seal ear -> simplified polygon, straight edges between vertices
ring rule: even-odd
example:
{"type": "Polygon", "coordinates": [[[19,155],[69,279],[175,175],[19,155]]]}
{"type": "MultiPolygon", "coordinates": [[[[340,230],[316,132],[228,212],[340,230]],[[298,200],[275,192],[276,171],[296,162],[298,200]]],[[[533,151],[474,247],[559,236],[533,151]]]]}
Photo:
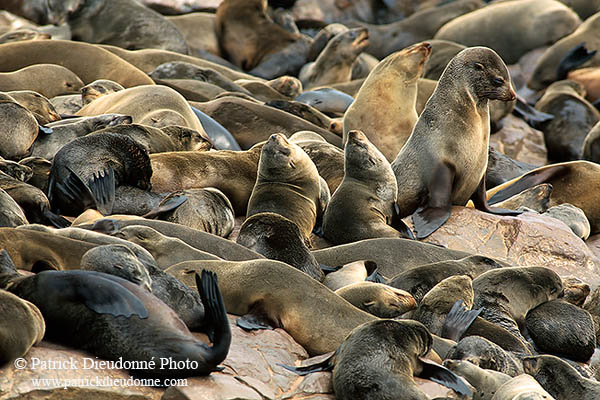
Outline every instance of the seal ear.
{"type": "Polygon", "coordinates": [[[419,376],[420,378],[427,379],[447,387],[453,390],[460,395],[467,396],[467,398],[471,398],[473,394],[462,378],[446,368],[423,357],[418,357],[421,362],[422,370],[419,376]]]}

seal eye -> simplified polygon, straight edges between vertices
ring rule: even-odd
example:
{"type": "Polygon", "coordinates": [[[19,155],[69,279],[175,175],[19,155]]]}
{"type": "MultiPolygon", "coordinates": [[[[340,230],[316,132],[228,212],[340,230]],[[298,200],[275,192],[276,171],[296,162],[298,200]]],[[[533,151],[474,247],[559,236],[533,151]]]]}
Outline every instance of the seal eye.
{"type": "Polygon", "coordinates": [[[483,71],[484,69],[484,65],[480,63],[475,63],[474,66],[475,69],[479,71],[483,71]]]}
{"type": "Polygon", "coordinates": [[[505,80],[503,78],[499,77],[495,77],[492,79],[492,83],[496,86],[502,86],[505,82],[505,80]]]}

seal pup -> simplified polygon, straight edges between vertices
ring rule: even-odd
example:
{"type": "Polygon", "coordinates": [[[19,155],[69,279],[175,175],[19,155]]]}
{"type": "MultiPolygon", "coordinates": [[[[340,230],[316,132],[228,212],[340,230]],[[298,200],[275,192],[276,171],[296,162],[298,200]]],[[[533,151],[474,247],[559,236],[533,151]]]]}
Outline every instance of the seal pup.
{"type": "Polygon", "coordinates": [[[129,49],[152,48],[170,50],[184,54],[188,53],[189,49],[184,37],[174,24],[157,12],[133,0],[114,0],[108,3],[95,1],[89,2],[81,0],[48,0],[46,4],[47,22],[52,24],[59,25],[65,22],[69,25],[74,40],[92,43],[102,43],[114,45],[129,49]]]}
{"type": "Polygon", "coordinates": [[[304,151],[297,145],[288,141],[283,135],[275,134],[262,146],[258,169],[257,179],[248,203],[247,217],[263,212],[272,212],[282,215],[297,224],[303,237],[308,240],[318,218],[321,218],[329,200],[329,190],[324,180],[319,176],[316,166],[304,151]]]}
{"type": "Polygon", "coordinates": [[[399,216],[403,217],[413,214],[413,220],[418,239],[425,238],[444,224],[449,217],[452,205],[464,205],[471,197],[477,209],[501,215],[515,215],[519,212],[490,208],[485,197],[485,172],[487,164],[489,140],[489,100],[513,101],[516,96],[511,84],[507,67],[499,56],[491,49],[473,46],[462,51],[452,59],[444,71],[435,90],[418,120],[410,137],[392,164],[398,183],[398,196],[397,203],[400,209],[399,216]],[[457,148],[468,148],[470,152],[456,152],[457,148]],[[456,132],[458,125],[462,128],[454,135],[448,136],[447,132],[456,132]]]}
{"type": "Polygon", "coordinates": [[[39,157],[51,161],[59,150],[66,144],[79,137],[85,136],[90,133],[109,127],[113,127],[123,124],[131,124],[132,119],[129,115],[114,114],[106,114],[90,117],[84,117],[68,119],[49,124],[53,131],[52,135],[38,135],[32,147],[31,157],[39,157]]]}
{"type": "Polygon", "coordinates": [[[553,82],[545,91],[543,96],[536,104],[535,109],[555,116],[552,120],[542,125],[541,129],[544,134],[544,140],[548,153],[548,160],[553,163],[578,160],[582,158],[582,149],[586,138],[591,129],[600,121],[600,112],[585,99],[585,89],[578,83],[568,80],[553,82]]]}
{"type": "Polygon", "coordinates": [[[368,39],[369,34],[367,28],[355,28],[340,33],[334,36],[320,53],[314,62],[308,63],[300,70],[299,77],[305,90],[309,90],[315,87],[336,83],[350,81],[352,76],[352,68],[357,58],[369,44],[368,39]]]}
{"type": "Polygon", "coordinates": [[[179,224],[222,237],[227,237],[233,231],[234,225],[234,212],[231,203],[225,195],[219,190],[215,188],[204,188],[202,189],[188,189],[171,193],[165,197],[157,207],[156,211],[152,210],[144,216],[147,218],[156,218],[170,222],[179,224]],[[180,196],[184,196],[187,200],[180,205],[173,209],[169,206],[167,211],[162,211],[161,207],[180,196]]]}
{"type": "MultiPolygon", "coordinates": [[[[19,357],[23,357],[33,345],[39,344],[44,336],[45,332],[45,322],[39,309],[33,304],[7,291],[0,289],[0,317],[2,320],[0,334],[0,366],[4,366],[19,357]]],[[[3,251],[0,256],[3,257],[8,257],[7,253],[3,251]]]]}
{"type": "Polygon", "coordinates": [[[345,286],[334,292],[358,308],[380,318],[396,318],[414,309],[417,305],[415,299],[407,292],[389,286],[381,283],[371,282],[360,282],[345,286]]]}
{"type": "Polygon", "coordinates": [[[394,53],[382,60],[366,79],[355,97],[355,100],[345,113],[343,121],[344,137],[344,144],[347,140],[349,131],[356,129],[363,131],[372,143],[384,154],[388,161],[393,161],[408,139],[418,118],[415,107],[417,95],[417,80],[422,74],[424,64],[431,53],[431,46],[427,43],[420,43],[394,53]]]}
{"type": "Polygon", "coordinates": [[[348,133],[344,153],[344,178],[331,199],[323,216],[323,232],[328,241],[334,244],[342,244],[370,238],[387,237],[414,238],[412,233],[403,221],[399,218],[396,207],[397,191],[396,179],[389,163],[384,156],[367,138],[361,131],[353,130],[348,133]]]}
{"type": "Polygon", "coordinates": [[[467,336],[459,341],[456,345],[451,348],[445,358],[455,360],[463,360],[469,362],[484,369],[489,369],[503,373],[513,377],[523,373],[523,366],[520,359],[513,353],[504,350],[499,346],[489,340],[479,336],[467,336]]]}
{"type": "Polygon", "coordinates": [[[110,133],[98,133],[77,138],[61,148],[54,157],[49,182],[49,199],[55,208],[76,216],[87,208],[96,208],[104,214],[111,214],[114,200],[114,188],[123,185],[133,186],[145,190],[151,189],[150,179],[152,175],[152,169],[147,151],[139,144],[126,136],[110,133]]]}
{"type": "Polygon", "coordinates": [[[30,301],[39,308],[46,322],[46,338],[91,352],[95,356],[110,360],[150,361],[152,357],[194,361],[193,367],[178,369],[160,369],[156,363],[154,367],[129,369],[134,375],[161,377],[181,377],[210,374],[226,358],[231,340],[231,333],[224,305],[214,275],[206,272],[196,280],[207,315],[205,324],[213,345],[209,346],[195,338],[171,309],[153,295],[137,285],[118,277],[93,271],[44,271],[29,277],[20,277],[13,264],[12,268],[3,266],[1,284],[15,294],[30,301]]]}
{"type": "Polygon", "coordinates": [[[523,364],[525,372],[530,375],[551,395],[558,400],[563,400],[576,398],[587,399],[591,399],[600,398],[600,383],[594,380],[585,378],[579,374],[575,368],[559,358],[551,355],[526,356],[523,360],[523,364]]]}
{"type": "Polygon", "coordinates": [[[461,360],[445,359],[442,366],[444,366],[453,372],[467,380],[475,389],[473,400],[491,400],[498,389],[498,388],[511,379],[509,375],[496,371],[488,369],[484,369],[468,361],[461,360]]]}
{"type": "Polygon", "coordinates": [[[125,89],[122,85],[117,82],[106,79],[98,79],[84,86],[80,89],[81,93],[82,105],[84,106],[88,104],[94,100],[102,96],[117,92],[125,89]]]}
{"type": "Polygon", "coordinates": [[[261,212],[253,215],[245,219],[240,229],[236,242],[241,245],[262,255],[267,258],[284,262],[306,273],[320,282],[324,280],[324,274],[319,264],[310,251],[304,237],[296,224],[280,214],[269,212],[261,212]]]}
{"type": "Polygon", "coordinates": [[[560,39],[570,34],[581,24],[581,20],[576,13],[560,2],[555,0],[528,0],[512,4],[504,2],[495,3],[458,17],[441,27],[433,38],[451,41],[468,46],[485,46],[494,49],[503,59],[507,64],[515,64],[528,51],[544,46],[551,45],[560,39]]]}
{"type": "Polygon", "coordinates": [[[594,323],[589,312],[579,307],[560,299],[556,299],[541,304],[527,313],[526,320],[527,331],[533,340],[537,349],[545,353],[549,353],[583,363],[587,362],[593,355],[596,345],[596,339],[594,323]]]}
{"type": "Polygon", "coordinates": [[[0,187],[15,200],[23,210],[28,220],[33,223],[42,223],[51,225],[59,228],[70,227],[70,222],[64,218],[52,212],[49,201],[45,194],[38,188],[16,179],[0,171],[0,187]]]}
{"type": "Polygon", "coordinates": [[[555,218],[565,223],[571,230],[574,234],[583,240],[587,240],[590,234],[590,224],[584,212],[580,209],[568,203],[564,203],[550,208],[543,214],[555,218]]]}
{"type": "Polygon", "coordinates": [[[36,92],[29,90],[22,90],[18,91],[11,91],[7,93],[10,96],[18,103],[29,110],[34,116],[40,125],[46,125],[54,121],[61,120],[60,116],[48,99],[44,96],[36,92]]]}
{"type": "Polygon", "coordinates": [[[534,399],[547,400],[554,400],[554,398],[547,392],[542,387],[531,375],[526,374],[522,374],[511,379],[499,387],[492,398],[492,400],[534,399]]]}
{"type": "Polygon", "coordinates": [[[324,113],[333,113],[344,114],[353,102],[354,98],[350,95],[342,91],[328,87],[323,88],[318,88],[310,91],[306,91],[298,95],[294,100],[311,106],[324,113]]]}
{"type": "MultiPolygon", "coordinates": [[[[404,399],[424,400],[428,398],[415,384],[413,377],[417,376],[434,381],[450,388],[462,395],[471,396],[471,392],[462,379],[441,365],[425,359],[431,348],[433,340],[431,335],[423,325],[416,321],[404,320],[377,320],[360,325],[349,334],[332,356],[319,364],[320,368],[314,370],[332,369],[332,382],[336,399],[345,400],[364,398],[380,400],[396,397],[404,399]]],[[[307,368],[287,368],[293,371],[303,374],[311,371],[307,368]]]]}
{"type": "Polygon", "coordinates": [[[72,71],[60,65],[50,64],[37,64],[22,68],[16,71],[0,73],[0,90],[5,92],[14,91],[29,90],[34,91],[48,98],[52,98],[59,95],[70,94],[78,92],[84,85],[81,79],[72,71]]]}
{"type": "Polygon", "coordinates": [[[532,309],[545,302],[558,298],[563,292],[562,280],[554,271],[545,267],[510,267],[487,271],[473,280],[473,289],[475,293],[474,306],[481,309],[481,317],[506,329],[524,342],[526,341],[521,334],[520,327],[526,327],[526,315],[532,309]]]}

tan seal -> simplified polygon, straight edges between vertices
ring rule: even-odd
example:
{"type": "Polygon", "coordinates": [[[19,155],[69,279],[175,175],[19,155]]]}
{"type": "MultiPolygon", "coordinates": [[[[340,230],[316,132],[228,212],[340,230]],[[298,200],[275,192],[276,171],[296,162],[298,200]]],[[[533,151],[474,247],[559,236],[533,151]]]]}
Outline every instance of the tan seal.
{"type": "Polygon", "coordinates": [[[397,203],[400,208],[399,217],[405,217],[412,214],[418,239],[426,237],[440,227],[449,218],[452,205],[465,205],[472,197],[477,208],[491,213],[515,215],[515,212],[499,209],[495,210],[489,207],[485,198],[485,172],[487,166],[490,128],[488,100],[512,101],[516,96],[511,84],[507,67],[502,60],[493,50],[482,47],[472,47],[462,51],[451,60],[441,77],[435,90],[418,120],[410,137],[392,164],[399,186],[397,203]]]}
{"type": "Polygon", "coordinates": [[[366,79],[359,91],[354,102],[350,106],[344,115],[343,125],[344,131],[344,142],[346,141],[348,132],[352,130],[362,130],[369,139],[385,156],[391,163],[409,138],[418,117],[415,107],[417,96],[417,79],[421,76],[424,64],[431,52],[431,46],[427,43],[422,43],[396,52],[382,60],[366,79]]]}
{"type": "Polygon", "coordinates": [[[70,70],[60,65],[48,64],[36,64],[18,70],[13,72],[0,73],[0,90],[5,91],[10,91],[31,90],[39,93],[47,98],[51,98],[56,96],[78,92],[84,84],[79,77],[70,70]]]}
{"type": "Polygon", "coordinates": [[[412,233],[404,223],[397,215],[396,204],[397,188],[396,179],[389,163],[383,155],[365,136],[361,131],[349,131],[345,147],[344,178],[331,199],[323,216],[323,232],[328,241],[334,244],[342,244],[367,239],[382,237],[396,237],[413,238],[412,233]]]}

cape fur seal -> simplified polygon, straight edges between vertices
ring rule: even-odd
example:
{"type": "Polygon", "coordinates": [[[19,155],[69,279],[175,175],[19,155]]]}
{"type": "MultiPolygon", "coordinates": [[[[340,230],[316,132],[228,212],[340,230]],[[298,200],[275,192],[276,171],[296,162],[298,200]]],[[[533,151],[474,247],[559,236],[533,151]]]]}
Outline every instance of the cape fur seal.
{"type": "Polygon", "coordinates": [[[413,238],[412,232],[398,216],[396,207],[397,189],[396,179],[389,163],[384,156],[367,138],[361,131],[353,130],[348,133],[345,147],[344,178],[331,199],[323,216],[323,231],[326,238],[333,244],[343,244],[360,240],[381,237],[396,237],[413,238]]]}
{"type": "Polygon", "coordinates": [[[3,127],[0,136],[0,156],[4,158],[19,160],[28,155],[31,147],[38,135],[39,131],[39,125],[33,114],[7,94],[0,93],[0,123],[3,127]]]}
{"type": "Polygon", "coordinates": [[[288,141],[283,135],[274,133],[262,147],[258,168],[257,179],[248,203],[247,217],[263,212],[273,212],[281,215],[296,223],[303,237],[308,240],[318,218],[322,216],[329,200],[329,190],[324,180],[319,176],[316,166],[304,151],[297,145],[288,141]]]}
{"type": "Polygon", "coordinates": [[[78,92],[84,85],[81,79],[74,73],[70,70],[60,65],[50,64],[38,64],[28,66],[12,72],[0,73],[0,91],[7,91],[32,90],[48,98],[51,98],[59,95],[70,94],[78,92]]]}
{"type": "Polygon", "coordinates": [[[97,46],[83,42],[56,40],[49,41],[31,41],[11,43],[0,45],[0,49],[4,55],[0,63],[0,71],[5,72],[14,71],[35,64],[54,64],[61,65],[74,73],[86,84],[99,79],[109,79],[117,82],[126,87],[155,84],[146,74],[123,59],[97,46]]]}
{"type": "Polygon", "coordinates": [[[407,292],[389,286],[381,283],[371,282],[360,282],[345,286],[334,292],[358,308],[380,318],[394,318],[399,317],[405,313],[414,309],[417,305],[415,299],[407,292]]]}
{"type": "MultiPolygon", "coordinates": [[[[0,289],[0,315],[2,319],[2,329],[0,332],[0,366],[4,366],[19,357],[23,357],[29,350],[34,345],[38,344],[42,339],[45,333],[45,322],[39,309],[33,304],[28,301],[24,300],[9,292],[0,289]]],[[[3,251],[0,257],[7,257],[7,253],[3,251]]]]}
{"type": "Polygon", "coordinates": [[[522,56],[529,51],[544,46],[551,45],[560,39],[573,32],[580,24],[581,20],[576,13],[560,2],[555,0],[526,0],[516,3],[502,2],[489,5],[478,10],[459,16],[441,27],[435,35],[435,39],[448,40],[468,46],[485,46],[493,49],[509,64],[517,63],[522,56]]]}
{"type": "Polygon", "coordinates": [[[507,210],[490,208],[485,197],[485,173],[488,157],[489,135],[489,100],[513,101],[516,96],[511,84],[507,67],[498,55],[489,48],[473,47],[462,51],[449,63],[418,120],[410,137],[392,164],[399,185],[397,203],[400,209],[399,216],[404,217],[412,214],[418,239],[426,238],[449,219],[452,205],[464,205],[472,198],[477,209],[503,215],[514,215],[519,213],[507,210]],[[470,149],[461,152],[455,149],[470,149]],[[450,137],[447,132],[455,132],[450,137]]]}
{"type": "Polygon", "coordinates": [[[417,95],[417,79],[421,76],[424,64],[431,53],[431,46],[427,43],[421,43],[392,54],[380,62],[371,72],[356,95],[355,100],[344,114],[343,125],[345,143],[349,131],[357,129],[363,131],[369,139],[385,156],[391,163],[408,139],[418,118],[415,107],[417,95]]]}
{"type": "Polygon", "coordinates": [[[112,81],[107,79],[98,79],[86,85],[81,88],[82,104],[86,105],[98,98],[104,95],[110,94],[125,89],[122,85],[117,82],[112,81]]]}
{"type": "Polygon", "coordinates": [[[554,399],[531,375],[523,374],[513,378],[506,382],[498,388],[493,397],[492,400],[511,400],[525,398],[544,400],[552,400],[554,399]]]}
{"type": "Polygon", "coordinates": [[[446,359],[443,363],[444,366],[458,375],[466,379],[475,389],[473,400],[491,400],[498,388],[511,379],[509,375],[496,371],[488,369],[484,369],[468,361],[460,360],[446,359]]]}
{"type": "Polygon", "coordinates": [[[46,336],[51,339],[90,352],[96,356],[110,360],[117,360],[121,357],[125,360],[146,361],[162,357],[196,362],[182,369],[160,369],[160,364],[147,368],[130,368],[131,372],[137,375],[160,377],[181,377],[210,374],[226,358],[231,341],[231,332],[215,275],[206,272],[196,278],[199,292],[206,309],[207,316],[205,324],[210,331],[209,338],[214,344],[210,347],[194,337],[171,309],[146,290],[126,280],[107,274],[91,271],[44,271],[29,277],[21,277],[13,266],[2,266],[1,285],[13,293],[32,302],[39,308],[46,322],[46,336]]]}
{"type": "Polygon", "coordinates": [[[61,119],[59,114],[54,107],[46,97],[32,90],[21,90],[17,91],[11,91],[7,93],[21,105],[29,110],[33,114],[40,125],[45,125],[61,119]]]}

